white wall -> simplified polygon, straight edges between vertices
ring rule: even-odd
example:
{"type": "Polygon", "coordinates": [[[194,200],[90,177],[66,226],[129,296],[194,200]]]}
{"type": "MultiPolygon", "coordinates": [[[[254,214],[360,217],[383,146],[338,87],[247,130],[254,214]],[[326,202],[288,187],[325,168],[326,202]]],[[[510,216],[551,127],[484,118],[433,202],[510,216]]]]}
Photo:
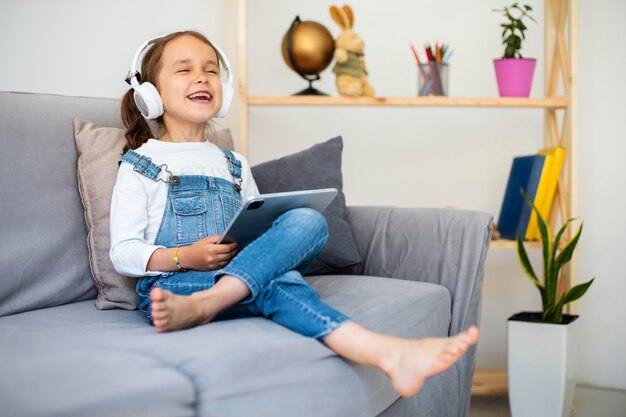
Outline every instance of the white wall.
{"type": "Polygon", "coordinates": [[[626,2],[622,0],[581,1],[580,14],[580,193],[580,214],[585,222],[584,236],[581,241],[579,265],[581,280],[598,276],[589,293],[579,304],[582,322],[580,373],[584,381],[610,386],[626,388],[626,326],[622,320],[626,315],[626,268],[624,264],[624,238],[626,234],[626,192],[624,187],[626,180],[626,165],[624,159],[626,152],[626,80],[623,75],[626,62],[624,47],[613,48],[618,43],[626,41],[626,2]],[[611,64],[601,68],[596,63],[608,60],[611,64]]]}
{"type": "Polygon", "coordinates": [[[228,26],[226,18],[234,19],[234,7],[228,1],[194,0],[169,1],[165,0],[137,1],[113,0],[104,1],[54,0],[0,0],[0,50],[2,54],[2,65],[0,69],[0,90],[6,90],[103,97],[120,97],[129,86],[123,81],[128,71],[132,57],[140,43],[148,38],[178,30],[195,29],[207,33],[226,49],[235,52],[236,40],[225,30],[228,26]]]}
{"type": "MultiPolygon", "coordinates": [[[[250,109],[250,161],[256,163],[296,151],[336,135],[344,135],[344,185],[349,204],[378,204],[404,206],[453,206],[488,211],[497,217],[512,156],[533,152],[542,145],[543,113],[535,109],[269,108],[250,109]]],[[[625,37],[626,3],[621,0],[580,1],[580,213],[585,222],[579,258],[580,281],[594,275],[599,277],[579,306],[582,330],[579,382],[626,389],[626,332],[620,319],[626,316],[626,307],[620,298],[626,291],[619,239],[626,229],[626,197],[622,191],[626,170],[619,159],[625,152],[624,118],[626,89],[621,72],[626,65],[626,58],[615,49],[625,37]]],[[[0,91],[21,91],[118,98],[127,88],[123,81],[136,46],[149,36],[189,28],[205,32],[225,49],[236,69],[236,6],[233,0],[129,1],[113,0],[106,2],[70,0],[0,0],[0,91]],[[142,16],[140,25],[130,13],[142,16]]],[[[455,53],[451,61],[450,91],[453,96],[497,96],[491,59],[500,55],[499,32],[500,17],[490,10],[509,2],[494,1],[466,2],[458,0],[388,1],[363,0],[352,3],[356,17],[355,29],[365,38],[369,78],[380,96],[414,96],[416,72],[407,42],[443,41],[452,44],[455,53]]],[[[304,87],[302,79],[287,69],[279,53],[280,40],[295,15],[325,24],[335,36],[339,31],[327,12],[330,1],[250,0],[249,91],[256,95],[287,95],[304,87]]],[[[517,310],[538,308],[539,294],[519,270],[514,252],[492,250],[487,263],[478,368],[505,369],[505,319],[517,310]]],[[[531,24],[524,52],[539,59],[532,97],[543,95],[543,2],[532,0],[538,25],[531,24]]],[[[334,79],[328,68],[317,87],[335,95],[334,79]]],[[[237,111],[220,123],[237,130],[237,111]]]]}

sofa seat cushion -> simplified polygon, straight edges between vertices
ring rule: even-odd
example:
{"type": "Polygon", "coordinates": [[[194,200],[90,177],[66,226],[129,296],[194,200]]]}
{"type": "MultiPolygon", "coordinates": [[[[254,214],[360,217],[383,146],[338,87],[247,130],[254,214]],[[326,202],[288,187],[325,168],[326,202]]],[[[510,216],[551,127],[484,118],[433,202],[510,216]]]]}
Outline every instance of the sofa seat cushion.
{"type": "Polygon", "coordinates": [[[138,337],[153,335],[154,330],[147,327],[140,312],[111,311],[104,314],[95,309],[94,301],[90,300],[8,316],[0,319],[0,400],[2,415],[13,416],[69,417],[152,416],[195,416],[195,392],[193,382],[174,367],[168,365],[148,351],[135,349],[129,344],[117,343],[131,334],[138,337]]]}
{"type": "MultiPolygon", "coordinates": [[[[250,318],[219,322],[173,333],[157,334],[138,311],[111,310],[101,311],[94,309],[93,300],[3,317],[0,321],[0,402],[10,412],[6,415],[38,416],[43,415],[134,415],[267,416],[287,415],[300,416],[376,416],[398,398],[381,372],[340,359],[326,346],[312,339],[306,338],[263,318],[250,318]]],[[[438,285],[364,276],[314,276],[307,279],[324,300],[367,327],[387,334],[413,338],[447,335],[450,319],[450,295],[446,289],[438,285]]]]}

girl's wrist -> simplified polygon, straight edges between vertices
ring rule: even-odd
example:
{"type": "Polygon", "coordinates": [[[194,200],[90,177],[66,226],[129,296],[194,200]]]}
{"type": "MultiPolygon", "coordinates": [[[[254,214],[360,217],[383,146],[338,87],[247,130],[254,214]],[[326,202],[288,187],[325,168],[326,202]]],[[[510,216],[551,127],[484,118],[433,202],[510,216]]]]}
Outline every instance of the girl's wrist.
{"type": "Polygon", "coordinates": [[[177,246],[174,250],[173,256],[172,259],[174,263],[175,266],[179,272],[185,272],[186,270],[187,269],[183,268],[180,262],[179,251],[180,248],[177,246]]]}
{"type": "Polygon", "coordinates": [[[183,247],[179,247],[175,248],[173,253],[172,260],[177,271],[193,269],[192,264],[191,254],[189,250],[189,246],[185,246],[183,247]]]}

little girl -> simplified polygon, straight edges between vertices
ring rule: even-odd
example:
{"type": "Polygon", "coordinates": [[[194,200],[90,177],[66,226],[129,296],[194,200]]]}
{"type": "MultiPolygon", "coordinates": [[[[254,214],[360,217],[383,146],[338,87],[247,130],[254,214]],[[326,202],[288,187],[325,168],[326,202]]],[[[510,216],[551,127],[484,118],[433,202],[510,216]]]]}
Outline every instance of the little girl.
{"type": "Polygon", "coordinates": [[[237,317],[263,316],[303,335],[319,340],[344,358],[378,368],[386,374],[396,391],[405,397],[415,394],[427,378],[452,366],[479,337],[475,326],[454,337],[413,340],[395,338],[370,331],[319,300],[317,294],[301,276],[325,245],[329,235],[323,215],[309,209],[296,209],[281,215],[266,233],[239,252],[236,244],[217,244],[218,238],[244,198],[259,194],[248,164],[242,155],[220,148],[205,140],[207,124],[213,117],[225,115],[233,91],[227,91],[225,100],[220,75],[220,63],[225,66],[230,79],[228,62],[222,52],[200,33],[190,31],[174,33],[152,41],[142,61],[141,76],[134,68],[143,47],[138,51],[128,80],[133,87],[122,99],[122,114],[127,140],[112,198],[110,256],[117,271],[126,276],[138,277],[136,288],[139,298],[139,307],[160,333],[237,317]],[[154,139],[145,118],[155,119],[162,133],[154,139]]]}

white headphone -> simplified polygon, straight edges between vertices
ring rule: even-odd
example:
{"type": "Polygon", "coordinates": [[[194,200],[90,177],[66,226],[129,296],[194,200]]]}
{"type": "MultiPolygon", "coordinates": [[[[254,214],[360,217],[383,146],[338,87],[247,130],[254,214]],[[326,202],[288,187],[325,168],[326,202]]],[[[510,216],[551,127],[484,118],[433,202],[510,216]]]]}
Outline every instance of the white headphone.
{"type": "MultiPolygon", "coordinates": [[[[162,100],[155,86],[149,82],[140,83],[141,79],[140,73],[137,69],[138,65],[139,57],[143,51],[151,42],[162,37],[155,37],[144,42],[135,53],[128,76],[125,80],[131,86],[134,91],[134,100],[141,114],[147,119],[155,119],[162,115],[164,111],[162,100]]],[[[222,104],[215,117],[223,118],[227,114],[234,95],[231,66],[226,56],[219,46],[211,42],[226,73],[226,79],[222,84],[222,104]]]]}

